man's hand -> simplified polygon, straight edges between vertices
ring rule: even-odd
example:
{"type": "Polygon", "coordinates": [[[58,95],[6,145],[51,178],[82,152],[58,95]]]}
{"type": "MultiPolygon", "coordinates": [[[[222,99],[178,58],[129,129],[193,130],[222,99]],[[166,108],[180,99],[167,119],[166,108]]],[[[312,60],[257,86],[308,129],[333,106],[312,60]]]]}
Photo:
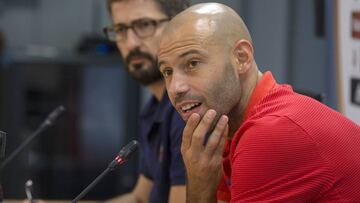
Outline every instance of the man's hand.
{"type": "Polygon", "coordinates": [[[199,114],[192,114],[189,119],[184,129],[181,150],[185,165],[188,179],[187,188],[187,202],[216,202],[216,190],[223,173],[222,166],[222,155],[228,132],[228,116],[222,115],[208,139],[206,144],[204,144],[206,135],[213,125],[214,120],[216,116],[216,112],[210,108],[206,113],[202,119],[201,119],[199,114]]]}

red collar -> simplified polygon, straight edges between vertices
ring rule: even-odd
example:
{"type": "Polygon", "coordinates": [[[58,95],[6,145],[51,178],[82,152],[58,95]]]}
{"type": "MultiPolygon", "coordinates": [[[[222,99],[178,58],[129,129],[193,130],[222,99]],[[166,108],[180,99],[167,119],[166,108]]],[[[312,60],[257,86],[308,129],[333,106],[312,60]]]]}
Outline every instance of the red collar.
{"type": "MultiPolygon", "coordinates": [[[[229,148],[234,147],[234,143],[239,143],[235,139],[240,139],[235,137],[232,139],[228,139],[224,147],[223,158],[223,163],[224,177],[221,183],[218,188],[217,196],[219,200],[223,200],[230,201],[231,197],[230,188],[223,182],[227,179],[230,179],[231,175],[231,169],[233,153],[229,148]]],[[[250,113],[258,102],[264,98],[268,93],[276,84],[276,82],[271,73],[271,72],[267,71],[269,72],[265,72],[258,84],[256,86],[249,100],[249,102],[245,110],[244,119],[245,121],[250,115],[250,113]]]]}
{"type": "Polygon", "coordinates": [[[247,106],[245,110],[244,117],[244,121],[247,120],[250,115],[251,110],[252,110],[257,103],[264,98],[267,94],[276,84],[276,82],[272,75],[273,74],[269,71],[268,71],[266,72],[265,72],[261,79],[256,86],[250,98],[247,106]]]}

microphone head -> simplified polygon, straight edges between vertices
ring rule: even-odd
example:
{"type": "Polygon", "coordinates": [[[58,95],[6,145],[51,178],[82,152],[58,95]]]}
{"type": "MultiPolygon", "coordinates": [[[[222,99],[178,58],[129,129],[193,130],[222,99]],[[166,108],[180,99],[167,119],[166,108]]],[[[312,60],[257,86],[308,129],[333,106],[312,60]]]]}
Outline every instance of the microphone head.
{"type": "Polygon", "coordinates": [[[119,153],[118,153],[116,157],[108,166],[108,167],[110,170],[114,170],[117,168],[129,159],[133,153],[134,152],[138,149],[139,143],[137,140],[132,140],[132,141],[122,148],[119,153]]]}
{"type": "Polygon", "coordinates": [[[25,186],[28,187],[32,187],[33,183],[33,181],[29,179],[29,180],[26,181],[25,186]]]}
{"type": "Polygon", "coordinates": [[[41,125],[42,126],[51,126],[60,115],[65,111],[65,107],[61,105],[56,108],[56,109],[52,111],[41,125]]]}
{"type": "Polygon", "coordinates": [[[139,142],[136,140],[132,140],[132,141],[127,144],[127,145],[122,148],[118,154],[119,158],[120,157],[125,161],[129,159],[133,153],[134,152],[138,149],[139,145],[139,142]]]}
{"type": "Polygon", "coordinates": [[[65,111],[65,107],[61,105],[59,106],[52,112],[51,113],[48,117],[50,123],[52,123],[65,111]]]}
{"type": "Polygon", "coordinates": [[[89,185],[75,198],[72,201],[72,203],[76,203],[79,200],[86,194],[110,171],[112,171],[116,169],[122,164],[137,150],[139,143],[138,141],[134,140],[133,140],[121,149],[121,150],[115,158],[108,166],[106,170],[101,174],[89,185]]]}

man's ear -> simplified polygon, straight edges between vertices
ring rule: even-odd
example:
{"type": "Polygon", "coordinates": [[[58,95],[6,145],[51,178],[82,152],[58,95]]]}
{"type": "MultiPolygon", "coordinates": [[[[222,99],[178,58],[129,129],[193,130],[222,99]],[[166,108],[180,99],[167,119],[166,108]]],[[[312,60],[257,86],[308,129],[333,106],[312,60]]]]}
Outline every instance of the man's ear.
{"type": "Polygon", "coordinates": [[[253,47],[251,43],[247,40],[243,39],[236,42],[233,51],[233,56],[234,56],[237,69],[238,73],[241,74],[245,73],[249,70],[253,63],[254,58],[253,55],[253,47]]]}

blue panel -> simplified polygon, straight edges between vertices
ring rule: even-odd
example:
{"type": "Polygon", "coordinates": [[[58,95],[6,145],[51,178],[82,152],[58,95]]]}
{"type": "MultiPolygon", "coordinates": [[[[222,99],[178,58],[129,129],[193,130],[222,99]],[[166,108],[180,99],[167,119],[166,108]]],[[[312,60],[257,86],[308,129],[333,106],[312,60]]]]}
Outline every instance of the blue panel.
{"type": "Polygon", "coordinates": [[[125,126],[126,105],[125,101],[127,93],[126,80],[125,81],[126,74],[123,70],[117,66],[109,67],[101,67],[92,66],[84,68],[82,88],[81,103],[80,133],[81,137],[80,140],[82,159],[85,165],[97,165],[101,164],[105,166],[116,154],[120,149],[122,143],[124,143],[125,135],[125,126]]]}
{"type": "Polygon", "coordinates": [[[324,69],[325,79],[325,83],[326,103],[327,105],[334,109],[337,109],[337,105],[336,84],[336,77],[335,54],[335,37],[334,32],[335,20],[334,5],[335,1],[333,0],[326,0],[326,11],[325,9],[326,15],[326,28],[327,50],[327,57],[326,68],[324,69]]]}

